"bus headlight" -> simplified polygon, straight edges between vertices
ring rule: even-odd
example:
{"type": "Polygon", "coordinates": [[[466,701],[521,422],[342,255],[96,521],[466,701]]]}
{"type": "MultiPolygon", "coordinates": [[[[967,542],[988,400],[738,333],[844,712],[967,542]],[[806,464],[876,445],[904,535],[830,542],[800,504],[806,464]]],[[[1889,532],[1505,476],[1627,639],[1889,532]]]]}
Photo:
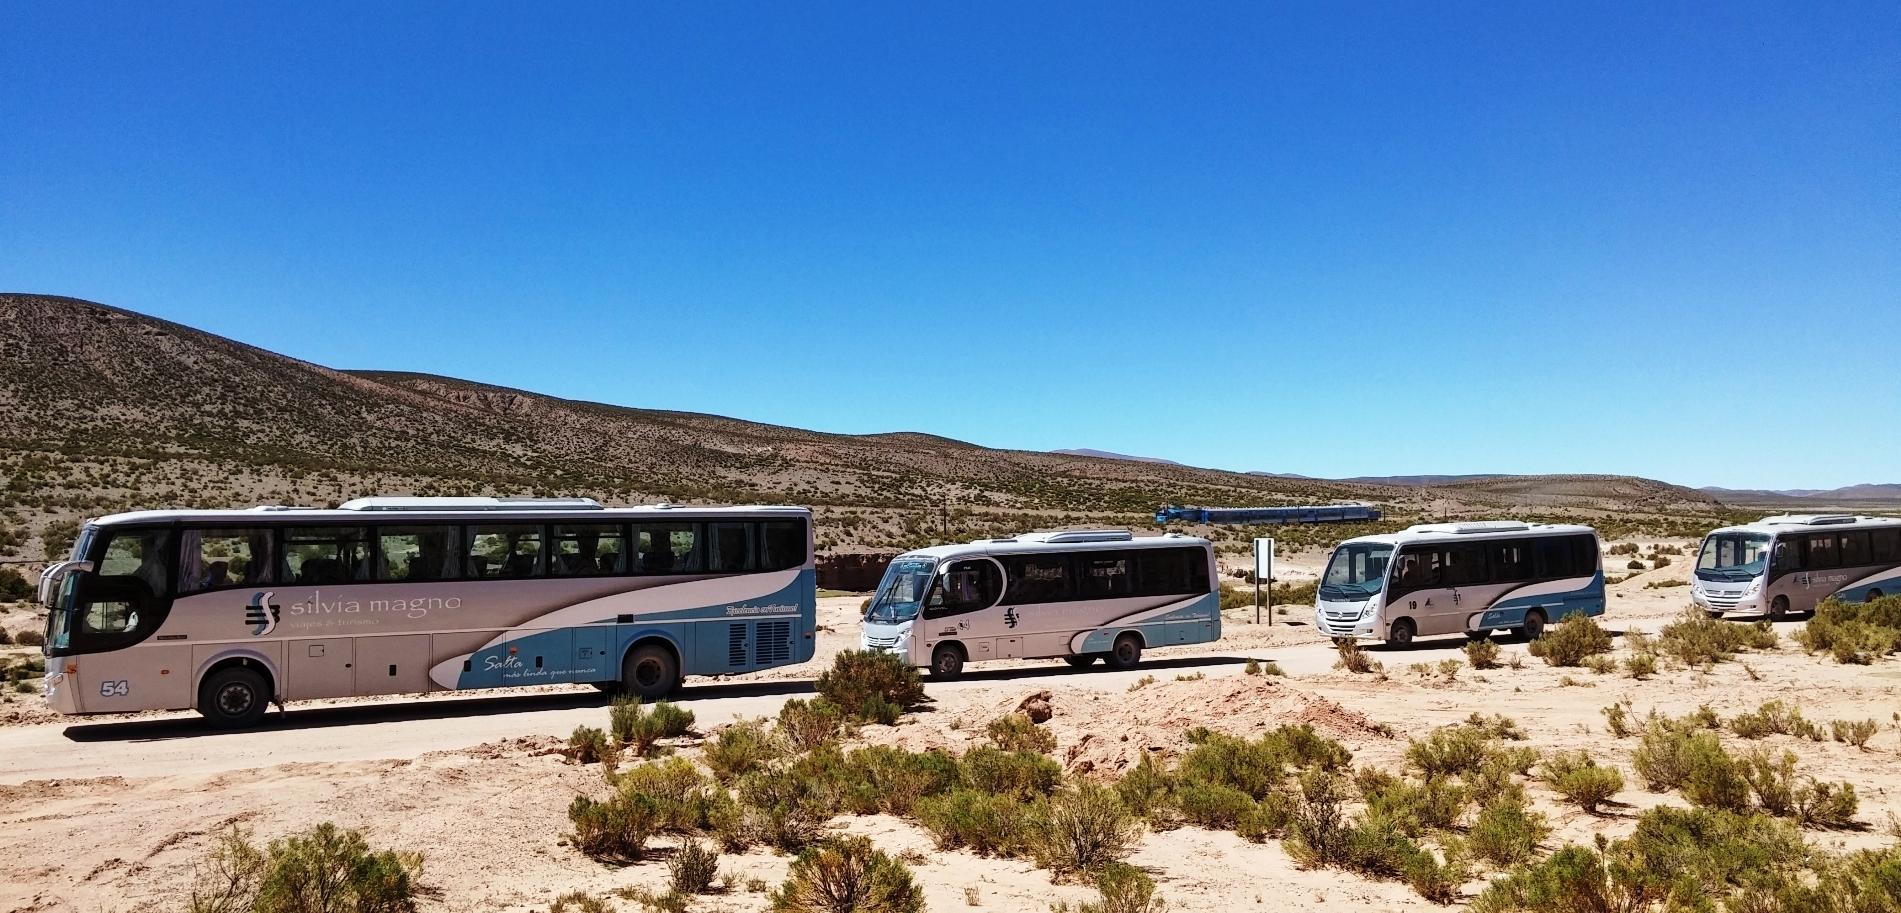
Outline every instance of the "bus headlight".
{"type": "Polygon", "coordinates": [[[1752,579],[1744,595],[1755,595],[1760,592],[1762,582],[1760,577],[1752,579]]]}

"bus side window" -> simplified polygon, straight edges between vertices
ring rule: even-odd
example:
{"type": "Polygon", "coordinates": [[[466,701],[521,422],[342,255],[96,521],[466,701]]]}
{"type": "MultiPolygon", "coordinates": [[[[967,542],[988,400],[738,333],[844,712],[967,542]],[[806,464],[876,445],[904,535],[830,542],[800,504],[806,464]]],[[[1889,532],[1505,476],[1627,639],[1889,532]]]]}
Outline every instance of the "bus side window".
{"type": "Polygon", "coordinates": [[[764,571],[775,571],[796,568],[804,565],[807,539],[805,522],[795,520],[773,520],[764,522],[759,540],[761,551],[760,569],[764,571]]]}
{"type": "Polygon", "coordinates": [[[717,522],[707,524],[707,532],[710,541],[708,570],[717,573],[744,573],[754,570],[752,540],[753,524],[740,522],[717,522]]]}
{"type": "Polygon", "coordinates": [[[1002,584],[995,562],[985,559],[970,559],[953,563],[940,577],[924,607],[925,617],[941,617],[986,609],[996,604],[1002,584]]]}
{"type": "Polygon", "coordinates": [[[1804,567],[1811,570],[1835,568],[1839,565],[1836,538],[1831,532],[1824,534],[1811,534],[1804,539],[1804,567]]]}
{"type": "Polygon", "coordinates": [[[305,585],[330,585],[370,579],[370,559],[364,530],[352,527],[311,527],[286,529],[283,534],[284,582],[305,585]]]}
{"type": "Polygon", "coordinates": [[[1799,542],[1788,539],[1780,539],[1775,544],[1773,549],[1771,566],[1774,573],[1784,573],[1801,569],[1799,542]]]}
{"type": "Polygon", "coordinates": [[[1879,529],[1870,531],[1870,560],[1875,563],[1892,563],[1901,562],[1901,529],[1879,529]]]}
{"type": "Polygon", "coordinates": [[[1079,599],[1101,599],[1126,597],[1132,594],[1129,556],[1124,555],[1094,554],[1079,556],[1078,561],[1080,572],[1078,578],[1079,599]]]}
{"type": "Polygon", "coordinates": [[[1853,531],[1842,533],[1840,539],[1840,566],[1845,567],[1855,567],[1869,564],[1870,545],[1868,532],[1853,531]]]}
{"type": "Polygon", "coordinates": [[[1522,540],[1505,540],[1491,543],[1491,581],[1496,582],[1520,582],[1532,578],[1529,544],[1522,540]]]}
{"type": "Polygon", "coordinates": [[[1067,601],[1074,598],[1068,555],[1017,555],[1005,559],[1009,577],[1007,601],[1017,604],[1029,604],[1067,601]]]}
{"type": "Polygon", "coordinates": [[[178,590],[182,595],[230,586],[248,586],[267,585],[274,582],[273,534],[269,529],[196,529],[184,531],[181,536],[178,590]]]}

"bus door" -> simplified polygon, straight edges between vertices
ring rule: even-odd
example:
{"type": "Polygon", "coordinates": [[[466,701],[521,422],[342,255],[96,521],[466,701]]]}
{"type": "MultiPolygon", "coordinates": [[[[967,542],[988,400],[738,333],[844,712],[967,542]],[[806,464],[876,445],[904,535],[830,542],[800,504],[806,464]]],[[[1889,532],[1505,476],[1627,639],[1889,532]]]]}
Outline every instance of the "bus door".
{"type": "Polygon", "coordinates": [[[1438,545],[1413,545],[1403,547],[1394,559],[1392,597],[1388,600],[1385,612],[1388,628],[1403,618],[1411,621],[1418,635],[1441,633],[1448,617],[1456,610],[1453,590],[1445,584],[1445,553],[1438,545]]]}

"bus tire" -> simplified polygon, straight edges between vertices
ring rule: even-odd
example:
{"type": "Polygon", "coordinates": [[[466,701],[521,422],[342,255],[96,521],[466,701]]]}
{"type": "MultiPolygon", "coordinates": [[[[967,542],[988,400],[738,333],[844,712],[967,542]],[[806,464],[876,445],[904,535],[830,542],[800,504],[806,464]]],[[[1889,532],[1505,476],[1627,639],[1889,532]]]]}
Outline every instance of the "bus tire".
{"type": "Polygon", "coordinates": [[[1706,615],[1713,620],[1720,620],[1724,618],[1725,614],[1724,611],[1712,609],[1710,610],[1706,610],[1706,615]]]}
{"type": "Polygon", "coordinates": [[[1092,666],[1099,657],[1094,654],[1082,654],[1080,655],[1071,655],[1063,657],[1064,662],[1073,668],[1082,669],[1092,666]]]}
{"type": "Polygon", "coordinates": [[[1413,643],[1416,632],[1415,623],[1410,619],[1402,618],[1394,621],[1389,627],[1386,642],[1390,645],[1403,648],[1408,647],[1413,643]]]}
{"type": "Polygon", "coordinates": [[[265,715],[272,697],[264,677],[254,670],[243,666],[231,666],[215,671],[204,679],[199,688],[198,710],[210,725],[219,728],[238,728],[256,725],[265,715]]]}
{"type": "Polygon", "coordinates": [[[944,643],[935,648],[932,655],[931,674],[934,679],[943,680],[953,680],[961,676],[966,659],[962,646],[956,643],[944,643]]]}
{"type": "Polygon", "coordinates": [[[1120,670],[1134,669],[1139,664],[1143,648],[1141,639],[1133,633],[1124,633],[1116,639],[1109,654],[1105,658],[1107,664],[1111,669],[1120,670]]]}
{"type": "Polygon", "coordinates": [[[1879,589],[1871,589],[1864,597],[1864,602],[1873,602],[1883,598],[1883,592],[1879,589]]]}
{"type": "Polygon", "coordinates": [[[1480,630],[1478,631],[1469,631],[1465,632],[1466,640],[1474,642],[1489,640],[1492,632],[1489,630],[1480,630]]]}
{"type": "Polygon", "coordinates": [[[672,692],[681,681],[678,662],[671,650],[661,644],[649,642],[635,647],[624,657],[621,684],[623,693],[637,697],[644,701],[658,699],[672,692]]]}
{"type": "Polygon", "coordinates": [[[1785,618],[1789,611],[1789,602],[1786,596],[1778,595],[1771,602],[1768,613],[1769,619],[1778,621],[1785,618]]]}
{"type": "Polygon", "coordinates": [[[1542,639],[1548,620],[1542,610],[1533,609],[1526,614],[1523,626],[1517,630],[1527,642],[1542,639]]]}

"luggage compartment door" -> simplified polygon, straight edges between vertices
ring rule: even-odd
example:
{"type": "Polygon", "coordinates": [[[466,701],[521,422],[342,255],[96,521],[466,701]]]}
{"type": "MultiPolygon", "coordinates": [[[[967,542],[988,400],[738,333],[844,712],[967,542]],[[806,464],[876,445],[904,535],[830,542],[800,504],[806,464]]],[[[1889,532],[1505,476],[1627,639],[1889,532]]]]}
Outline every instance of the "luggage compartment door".
{"type": "Polygon", "coordinates": [[[430,634],[370,636],[357,638],[355,644],[355,680],[358,694],[391,694],[424,692],[432,689],[429,677],[430,661],[430,634]]]}

